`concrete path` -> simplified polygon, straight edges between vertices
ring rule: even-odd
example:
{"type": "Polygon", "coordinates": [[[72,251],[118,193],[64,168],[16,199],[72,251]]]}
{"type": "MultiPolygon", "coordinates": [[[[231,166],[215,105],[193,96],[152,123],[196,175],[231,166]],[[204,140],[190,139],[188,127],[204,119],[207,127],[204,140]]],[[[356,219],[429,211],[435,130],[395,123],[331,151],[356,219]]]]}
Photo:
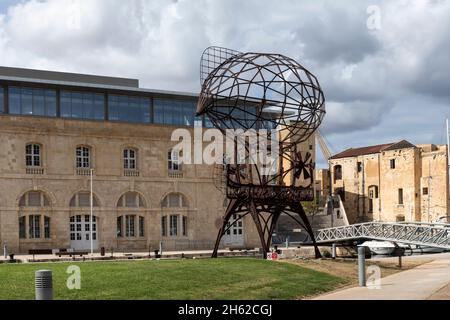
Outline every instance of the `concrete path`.
{"type": "Polygon", "coordinates": [[[397,273],[381,279],[381,284],[380,288],[356,287],[330,293],[314,298],[314,300],[420,300],[433,299],[433,295],[437,294],[450,284],[450,257],[447,253],[446,256],[440,256],[437,260],[417,267],[413,269],[397,273]]]}

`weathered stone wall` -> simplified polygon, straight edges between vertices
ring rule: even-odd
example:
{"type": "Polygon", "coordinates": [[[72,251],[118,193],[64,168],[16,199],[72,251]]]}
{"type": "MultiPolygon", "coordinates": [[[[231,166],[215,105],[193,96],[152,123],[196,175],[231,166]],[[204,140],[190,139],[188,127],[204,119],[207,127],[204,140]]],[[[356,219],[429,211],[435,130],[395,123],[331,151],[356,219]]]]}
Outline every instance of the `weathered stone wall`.
{"type": "MultiPolygon", "coordinates": [[[[81,121],[27,117],[0,116],[0,241],[8,244],[10,252],[26,252],[30,249],[39,248],[66,248],[70,247],[69,228],[69,219],[72,214],[89,214],[89,208],[69,208],[69,202],[76,193],[89,190],[89,177],[76,175],[75,150],[78,145],[89,145],[92,149],[92,160],[95,171],[93,189],[100,206],[93,209],[99,220],[99,247],[112,248],[122,250],[146,250],[158,248],[161,240],[173,243],[172,239],[161,237],[161,215],[166,214],[180,214],[188,217],[188,233],[186,237],[178,236],[178,240],[203,242],[207,244],[215,241],[218,231],[217,222],[224,214],[224,195],[215,188],[212,179],[212,166],[204,165],[183,165],[183,177],[170,178],[167,164],[168,150],[177,143],[169,141],[174,128],[166,126],[89,121],[81,121]],[[23,194],[32,190],[38,190],[43,192],[49,197],[51,205],[43,213],[51,218],[51,239],[19,240],[19,216],[26,214],[25,210],[33,210],[38,213],[40,208],[19,209],[19,200],[23,194]],[[117,239],[116,234],[117,217],[126,213],[140,215],[145,218],[145,237],[133,239],[117,239]],[[44,175],[26,175],[25,145],[32,142],[42,145],[42,156],[44,175]],[[138,150],[138,160],[139,177],[125,177],[123,170],[123,150],[127,146],[138,150]],[[144,199],[146,207],[138,209],[117,208],[118,199],[128,191],[138,192],[144,199]],[[182,193],[188,201],[188,208],[162,209],[161,202],[170,192],[182,193]]],[[[259,241],[251,220],[247,216],[244,221],[245,247],[259,247],[259,241]]]]}
{"type": "Polygon", "coordinates": [[[334,193],[341,188],[345,190],[345,209],[350,223],[375,220],[380,221],[412,221],[435,222],[440,218],[446,216],[449,211],[447,152],[447,146],[427,145],[423,146],[384,151],[380,153],[337,159],[333,159],[329,161],[332,178],[332,186],[334,193]],[[335,169],[339,164],[342,168],[342,179],[335,180],[335,169]],[[378,186],[378,197],[371,199],[370,189],[378,186]],[[403,189],[403,203],[400,203],[399,194],[399,189],[403,189]],[[395,168],[391,168],[391,160],[395,160],[395,168]],[[429,189],[424,191],[424,187],[429,189]]]}

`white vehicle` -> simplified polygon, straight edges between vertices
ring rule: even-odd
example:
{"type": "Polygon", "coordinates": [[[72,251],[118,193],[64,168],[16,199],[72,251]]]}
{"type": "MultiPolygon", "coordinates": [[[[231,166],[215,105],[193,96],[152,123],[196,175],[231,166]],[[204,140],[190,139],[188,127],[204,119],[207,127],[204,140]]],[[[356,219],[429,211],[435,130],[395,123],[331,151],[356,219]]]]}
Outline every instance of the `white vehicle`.
{"type": "Polygon", "coordinates": [[[364,246],[369,248],[372,254],[381,255],[391,255],[394,251],[396,247],[395,246],[392,242],[386,241],[367,241],[360,245],[364,246]]]}

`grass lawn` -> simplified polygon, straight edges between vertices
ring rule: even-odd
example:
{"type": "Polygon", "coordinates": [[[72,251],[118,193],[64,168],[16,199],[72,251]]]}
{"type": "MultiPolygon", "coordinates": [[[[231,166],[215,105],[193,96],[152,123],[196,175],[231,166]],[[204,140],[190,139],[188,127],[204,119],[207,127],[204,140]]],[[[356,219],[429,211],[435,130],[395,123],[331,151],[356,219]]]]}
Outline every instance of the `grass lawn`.
{"type": "Polygon", "coordinates": [[[53,270],[54,299],[89,300],[126,299],[130,300],[145,299],[178,299],[182,300],[197,299],[295,299],[328,291],[347,283],[347,279],[292,264],[245,258],[227,259],[166,260],[156,261],[129,261],[101,262],[22,264],[16,265],[0,264],[0,299],[34,299],[34,271],[44,269],[53,270]],[[68,290],[65,284],[69,276],[66,272],[69,265],[78,265],[81,269],[81,290],[68,290]]]}

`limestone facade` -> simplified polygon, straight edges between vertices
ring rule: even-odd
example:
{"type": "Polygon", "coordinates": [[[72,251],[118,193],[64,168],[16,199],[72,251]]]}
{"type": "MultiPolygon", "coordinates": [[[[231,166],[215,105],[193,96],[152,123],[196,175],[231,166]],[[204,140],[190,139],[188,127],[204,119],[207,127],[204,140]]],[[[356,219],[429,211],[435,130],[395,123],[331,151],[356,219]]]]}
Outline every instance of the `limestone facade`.
{"type": "MultiPolygon", "coordinates": [[[[98,235],[95,249],[104,247],[108,250],[156,250],[162,240],[164,249],[212,248],[218,232],[218,224],[224,212],[224,195],[215,188],[212,179],[212,165],[184,165],[178,172],[170,172],[168,168],[168,151],[176,144],[170,140],[174,127],[159,125],[144,125],[98,121],[82,121],[19,116],[1,115],[0,121],[0,239],[2,244],[7,244],[9,252],[24,253],[31,249],[71,248],[71,220],[81,215],[82,223],[90,211],[89,202],[79,203],[75,195],[82,193],[80,199],[90,191],[90,177],[76,168],[76,148],[85,145],[90,151],[91,166],[94,170],[93,187],[95,198],[94,214],[96,218],[98,235]],[[26,162],[26,148],[28,144],[39,145],[41,150],[41,166],[30,170],[26,162]],[[125,148],[135,150],[137,162],[136,170],[130,174],[123,166],[125,148]],[[32,235],[30,216],[39,216],[39,235],[32,235]],[[182,204],[166,205],[167,196],[173,194],[182,197],[182,204]],[[170,216],[176,216],[178,230],[171,235],[170,216]],[[137,201],[127,206],[121,197],[127,194],[137,201]],[[44,217],[48,217],[50,226],[48,237],[44,234],[46,229],[44,217]],[[122,236],[118,236],[118,217],[122,217],[122,236]],[[125,216],[135,216],[133,231],[129,230],[131,222],[125,216]],[[40,204],[32,203],[33,199],[42,192],[40,204]],[[167,217],[165,223],[166,232],[162,232],[162,217],[167,217]],[[19,221],[22,216],[24,225],[20,227],[19,221]],[[143,221],[143,234],[139,229],[143,221]],[[133,192],[138,198],[133,198],[133,192]]],[[[251,222],[247,216],[243,223],[243,247],[258,247],[259,240],[251,222]]]]}
{"type": "Polygon", "coordinates": [[[447,145],[420,145],[416,146],[406,141],[395,143],[347,150],[332,157],[329,162],[332,180],[332,190],[342,197],[350,224],[367,221],[415,221],[428,222],[447,221],[449,209],[449,199],[447,145]]]}

